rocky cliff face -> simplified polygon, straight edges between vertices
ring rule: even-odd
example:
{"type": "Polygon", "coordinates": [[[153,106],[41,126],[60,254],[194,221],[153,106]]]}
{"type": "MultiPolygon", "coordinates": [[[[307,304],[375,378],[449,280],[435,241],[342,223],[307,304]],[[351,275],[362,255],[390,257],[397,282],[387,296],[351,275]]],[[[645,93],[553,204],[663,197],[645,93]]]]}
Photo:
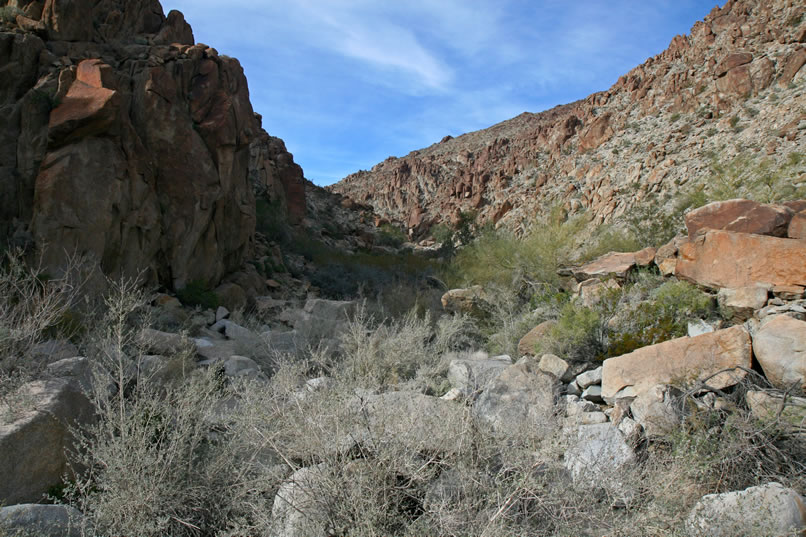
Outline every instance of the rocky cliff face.
{"type": "MultiPolygon", "coordinates": [[[[536,114],[527,113],[484,130],[450,138],[401,158],[392,157],[372,168],[349,176],[330,188],[359,202],[372,205],[382,216],[404,222],[416,233],[434,223],[458,217],[459,211],[477,210],[481,219],[515,230],[524,230],[537,213],[552,205],[564,205],[569,212],[588,210],[595,224],[613,221],[631,207],[652,197],[672,196],[682,189],[692,189],[708,180],[713,156],[726,162],[740,155],[776,169],[793,153],[806,147],[803,125],[806,120],[806,98],[804,92],[806,53],[806,7],[793,0],[731,0],[695,24],[688,36],[675,36],[668,49],[621,77],[609,90],[591,95],[587,99],[536,114]]],[[[791,186],[803,185],[803,169],[789,172],[791,186]]]]}
{"type": "Polygon", "coordinates": [[[252,252],[255,226],[255,192],[267,198],[293,222],[301,220],[305,210],[303,174],[281,141],[266,134],[251,106],[247,82],[239,62],[193,40],[193,32],[181,13],[172,10],[166,18],[158,0],[42,1],[5,0],[0,2],[0,104],[0,237],[9,237],[12,244],[34,243],[43,251],[45,264],[57,269],[69,255],[80,254],[96,259],[105,273],[112,275],[135,275],[145,270],[147,279],[176,289],[194,280],[215,286],[226,273],[239,268],[252,252]]]}

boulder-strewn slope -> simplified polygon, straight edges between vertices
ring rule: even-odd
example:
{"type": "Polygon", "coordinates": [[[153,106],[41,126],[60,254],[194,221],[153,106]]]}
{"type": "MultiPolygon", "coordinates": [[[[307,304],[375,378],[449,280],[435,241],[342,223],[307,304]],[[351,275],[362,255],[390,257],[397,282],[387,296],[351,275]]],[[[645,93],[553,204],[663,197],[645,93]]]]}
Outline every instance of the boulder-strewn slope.
{"type": "Polygon", "coordinates": [[[8,0],[0,2],[0,210],[0,237],[9,237],[13,245],[35,244],[44,249],[46,265],[57,268],[70,253],[94,256],[107,275],[134,275],[145,269],[148,280],[177,288],[196,280],[215,286],[226,273],[238,269],[252,252],[255,226],[255,192],[267,198],[294,223],[302,219],[305,209],[303,174],[281,141],[266,134],[251,106],[246,78],[238,61],[202,44],[194,44],[193,32],[180,12],[171,11],[166,18],[158,0],[117,1],[23,2],[8,0]]]}
{"type": "MultiPolygon", "coordinates": [[[[675,36],[668,49],[623,76],[608,90],[538,114],[526,113],[487,129],[451,138],[400,158],[391,157],[368,171],[356,172],[330,188],[359,202],[371,204],[381,216],[405,222],[416,231],[424,230],[432,223],[457,218],[459,210],[478,209],[481,221],[493,221],[514,230],[524,229],[541,208],[561,204],[572,212],[588,210],[595,223],[609,222],[654,194],[671,195],[703,183],[711,173],[712,155],[725,164],[739,156],[756,163],[769,158],[768,169],[779,169],[791,153],[806,148],[803,126],[806,119],[806,99],[803,95],[806,31],[803,3],[789,0],[731,0],[695,24],[688,36],[675,36]]],[[[803,182],[802,169],[784,179],[794,188],[803,182]]]]}

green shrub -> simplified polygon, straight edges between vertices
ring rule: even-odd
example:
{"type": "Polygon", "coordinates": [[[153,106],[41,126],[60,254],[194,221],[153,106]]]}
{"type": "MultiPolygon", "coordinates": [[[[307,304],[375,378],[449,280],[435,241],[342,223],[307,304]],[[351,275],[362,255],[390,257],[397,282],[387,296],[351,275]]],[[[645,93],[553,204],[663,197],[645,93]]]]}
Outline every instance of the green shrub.
{"type": "Polygon", "coordinates": [[[270,201],[260,196],[256,201],[256,230],[266,236],[268,240],[283,242],[287,242],[289,238],[289,234],[285,211],[284,210],[280,199],[270,201]]]}
{"type": "Polygon", "coordinates": [[[176,291],[178,299],[184,304],[190,306],[199,306],[208,309],[216,309],[218,306],[218,298],[206,282],[196,280],[189,283],[184,287],[176,291]]]}
{"type": "Polygon", "coordinates": [[[523,281],[558,283],[557,268],[569,262],[586,223],[583,215],[564,220],[561,209],[555,208],[540,222],[535,224],[525,237],[519,238],[505,230],[487,230],[459,251],[445,271],[445,279],[451,288],[476,284],[484,286],[494,284],[507,287],[520,288],[523,281]]]}
{"type": "Polygon", "coordinates": [[[13,6],[8,6],[4,7],[0,7],[0,21],[7,22],[15,23],[17,15],[24,15],[24,12],[18,8],[13,6]]]}
{"type": "Polygon", "coordinates": [[[406,234],[399,228],[391,224],[385,224],[380,227],[378,234],[378,244],[385,246],[390,246],[398,249],[407,239],[406,234]]]}

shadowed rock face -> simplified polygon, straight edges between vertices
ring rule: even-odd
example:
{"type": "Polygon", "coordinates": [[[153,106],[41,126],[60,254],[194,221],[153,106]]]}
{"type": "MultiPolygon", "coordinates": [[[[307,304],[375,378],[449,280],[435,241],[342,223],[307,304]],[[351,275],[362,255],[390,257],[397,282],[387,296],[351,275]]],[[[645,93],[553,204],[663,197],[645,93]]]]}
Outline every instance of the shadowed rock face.
{"type": "Polygon", "coordinates": [[[25,4],[15,24],[0,26],[0,64],[4,66],[0,89],[0,233],[18,244],[32,238],[43,251],[46,264],[56,272],[69,254],[83,254],[95,259],[107,275],[144,275],[150,281],[177,288],[197,279],[214,286],[227,273],[239,268],[251,253],[255,226],[255,191],[266,197],[297,222],[305,211],[303,174],[281,141],[266,134],[250,103],[247,82],[238,61],[194,41],[191,28],[177,10],[165,15],[157,0],[50,1],[25,4]]]}

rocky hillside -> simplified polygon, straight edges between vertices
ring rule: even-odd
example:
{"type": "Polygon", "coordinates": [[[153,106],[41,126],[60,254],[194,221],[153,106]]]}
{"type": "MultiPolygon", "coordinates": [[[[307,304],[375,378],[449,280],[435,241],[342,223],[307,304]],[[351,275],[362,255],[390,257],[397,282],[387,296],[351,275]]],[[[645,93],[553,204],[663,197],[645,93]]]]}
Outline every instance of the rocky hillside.
{"type": "Polygon", "coordinates": [[[192,30],[180,12],[172,11],[166,16],[157,0],[48,2],[5,0],[0,3],[0,227],[0,236],[16,246],[37,245],[44,253],[45,265],[56,271],[69,253],[95,258],[106,274],[132,276],[144,270],[148,281],[179,289],[192,281],[215,287],[224,275],[239,268],[253,254],[256,215],[255,192],[291,222],[300,222],[305,213],[305,191],[302,172],[280,139],[269,136],[261,127],[261,118],[252,110],[246,78],[238,61],[194,40],[192,30]]]}
{"type": "Polygon", "coordinates": [[[689,36],[675,36],[668,49],[622,76],[609,90],[596,93],[581,101],[536,114],[526,113],[487,129],[450,138],[401,158],[391,157],[368,171],[355,172],[331,188],[361,203],[371,204],[381,216],[406,223],[414,232],[425,231],[432,223],[457,219],[460,211],[477,210],[481,219],[522,232],[544,208],[563,204],[570,213],[587,211],[594,223],[614,221],[631,207],[654,197],[662,198],[693,191],[712,180],[714,163],[725,167],[740,157],[743,163],[782,173],[776,188],[787,186],[777,197],[795,196],[793,190],[803,187],[804,166],[785,166],[790,154],[804,152],[806,111],[804,88],[806,81],[806,23],[803,3],[790,0],[731,0],[694,25],[689,36]]]}

